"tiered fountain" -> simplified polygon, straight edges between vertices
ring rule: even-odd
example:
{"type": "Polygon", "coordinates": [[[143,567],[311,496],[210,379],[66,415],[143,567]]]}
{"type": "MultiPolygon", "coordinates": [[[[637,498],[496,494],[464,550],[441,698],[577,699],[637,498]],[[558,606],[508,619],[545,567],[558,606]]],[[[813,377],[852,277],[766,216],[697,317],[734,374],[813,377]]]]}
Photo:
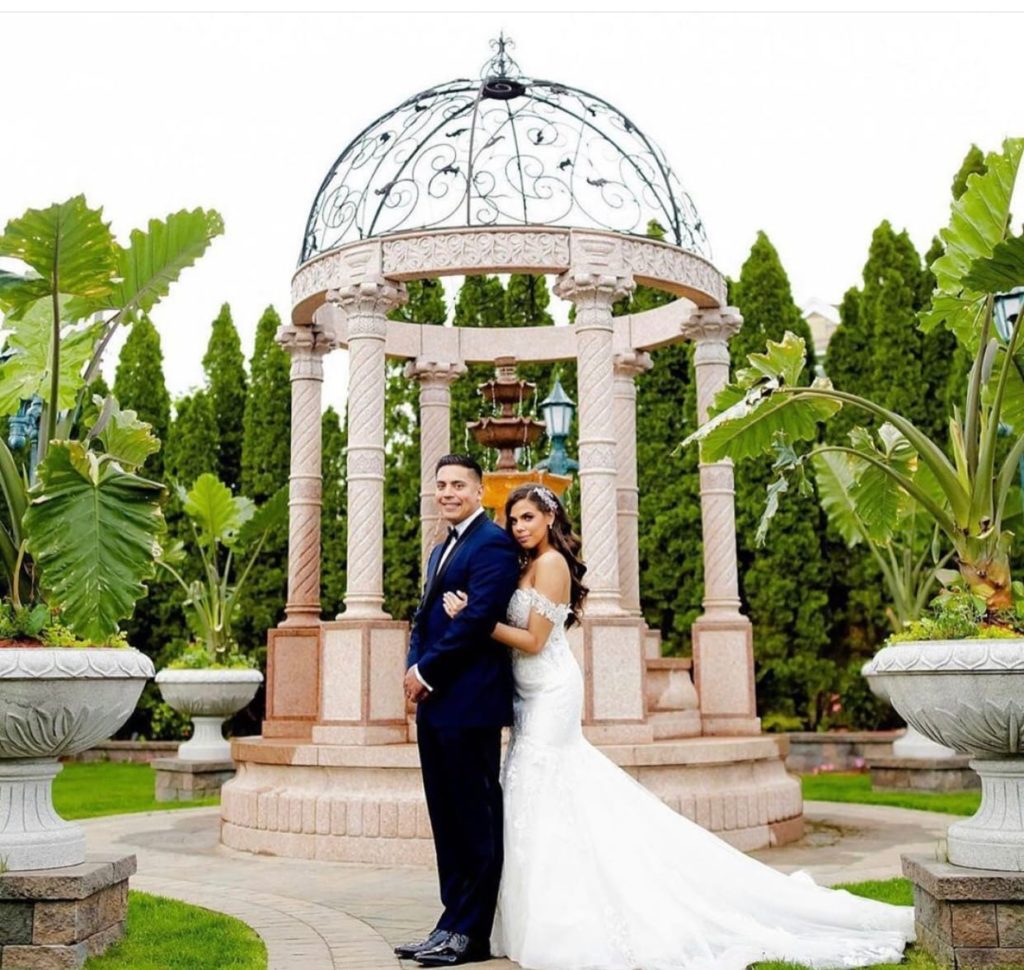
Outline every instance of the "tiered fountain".
{"type": "Polygon", "coordinates": [[[468,424],[468,430],[479,444],[498,449],[499,456],[494,470],[485,472],[483,505],[494,512],[495,522],[504,526],[504,509],[507,496],[517,487],[526,483],[541,483],[561,497],[572,482],[571,476],[554,474],[544,469],[519,470],[515,450],[534,445],[544,432],[545,424],[522,414],[523,404],[531,399],[536,389],[533,383],[517,378],[515,358],[503,357],[496,360],[495,377],[478,387],[478,391],[497,413],[468,424]]]}

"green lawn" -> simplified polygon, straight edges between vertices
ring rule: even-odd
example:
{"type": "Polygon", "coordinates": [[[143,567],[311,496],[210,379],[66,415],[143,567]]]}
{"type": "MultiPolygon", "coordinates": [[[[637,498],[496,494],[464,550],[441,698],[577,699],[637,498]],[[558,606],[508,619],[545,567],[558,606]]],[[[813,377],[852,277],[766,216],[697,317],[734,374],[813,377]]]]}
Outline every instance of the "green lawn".
{"type": "Polygon", "coordinates": [[[242,922],[231,917],[169,899],[133,891],[129,895],[126,937],[100,956],[88,959],[84,970],[267,970],[267,957],[265,945],[256,933],[242,922]]]}
{"type": "Polygon", "coordinates": [[[959,815],[972,815],[980,805],[981,791],[942,793],[918,792],[877,792],[872,790],[870,776],[866,774],[838,773],[802,775],[802,788],[804,800],[862,803],[900,807],[959,815]]]}
{"type": "MultiPolygon", "coordinates": [[[[837,886],[857,895],[899,905],[913,905],[912,890],[909,880],[901,878],[895,878],[884,881],[871,881],[837,886]]],[[[928,954],[912,945],[907,949],[904,961],[899,964],[882,964],[876,965],[870,970],[940,970],[940,966],[928,954]]],[[[755,964],[753,970],[809,970],[803,965],[774,961],[755,964]]]]}
{"type": "Polygon", "coordinates": [[[53,798],[55,807],[61,816],[69,820],[106,815],[192,807],[218,804],[218,798],[187,802],[157,802],[154,797],[155,777],[153,769],[147,764],[99,762],[83,763],[67,762],[53,783],[53,798]]]}

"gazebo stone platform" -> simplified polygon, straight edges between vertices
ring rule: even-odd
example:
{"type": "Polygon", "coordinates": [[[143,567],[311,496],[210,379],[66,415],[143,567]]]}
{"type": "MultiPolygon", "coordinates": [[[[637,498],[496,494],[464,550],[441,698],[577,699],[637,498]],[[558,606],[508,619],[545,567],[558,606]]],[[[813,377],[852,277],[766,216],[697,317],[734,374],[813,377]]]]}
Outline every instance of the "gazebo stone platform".
{"type": "Polygon", "coordinates": [[[762,736],[756,710],[751,624],[739,607],[732,463],[724,461],[700,467],[704,585],[703,612],[693,626],[693,660],[662,659],[640,610],[635,382],[660,347],[691,340],[700,421],[729,377],[729,339],[743,324],[738,311],[726,305],[726,281],[707,257],[703,224],[660,150],[616,108],[585,91],[521,76],[501,41],[481,80],[452,82],[416,95],[374,123],[343,151],[321,186],[307,223],[302,260],[292,282],[292,316],[277,337],[290,356],[292,389],[289,568],[286,619],[268,634],[267,713],[260,738],[236,739],[231,750],[239,771],[222,791],[223,844],[256,852],[373,862],[424,862],[431,851],[414,738],[402,688],[409,624],[385,612],[383,584],[386,360],[405,360],[405,375],[420,385],[421,534],[420,563],[436,540],[439,522],[432,494],[436,461],[451,450],[450,386],[470,363],[575,361],[577,367],[580,528],[590,590],[582,622],[569,633],[585,681],[583,728],[588,738],[673,807],[750,849],[798,837],[802,816],[799,782],[784,772],[785,739],[762,736]],[[498,272],[555,276],[554,293],[575,308],[571,326],[464,328],[389,320],[411,280],[498,272]],[[320,610],[321,398],[324,355],[348,348],[347,587],[344,612],[325,621],[320,610]],[[617,317],[612,308],[640,283],[675,297],[655,309],[617,317]],[[640,235],[653,221],[665,229],[667,242],[640,235]]]}

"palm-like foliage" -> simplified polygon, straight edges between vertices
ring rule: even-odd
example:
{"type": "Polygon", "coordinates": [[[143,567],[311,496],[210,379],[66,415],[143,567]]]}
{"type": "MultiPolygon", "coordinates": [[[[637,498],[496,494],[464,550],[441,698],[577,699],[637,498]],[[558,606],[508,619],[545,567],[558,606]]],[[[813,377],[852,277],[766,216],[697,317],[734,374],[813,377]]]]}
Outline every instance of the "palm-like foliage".
{"type": "Polygon", "coordinates": [[[823,378],[806,387],[798,383],[805,355],[803,341],[789,332],[780,343],[769,342],[767,353],[750,355],[750,364],[717,397],[712,418],[686,441],[699,441],[703,460],[737,459],[775,450],[780,479],[769,491],[768,518],[790,475],[800,475],[808,456],[844,456],[851,461],[849,480],[839,484],[863,524],[866,534],[883,543],[897,531],[909,500],[949,539],[963,583],[994,615],[1013,605],[1009,557],[1012,534],[1007,528],[1008,502],[1024,447],[1024,365],[1020,337],[1024,313],[1004,340],[993,326],[993,290],[1024,284],[1024,236],[1010,236],[1009,205],[1024,148],[1024,139],[1012,139],[986,159],[986,173],[970,176],[966,192],[953,204],[950,226],[942,232],[946,252],[931,266],[938,284],[930,307],[919,319],[923,328],[945,325],[975,354],[964,410],[955,412],[950,421],[951,456],[907,418],[861,396],[836,390],[823,378]],[[874,417],[880,427],[876,435],[855,427],[848,445],[816,445],[806,454],[797,454],[795,443],[817,440],[819,424],[847,406],[874,417]],[[1009,423],[1017,439],[1001,463],[996,462],[999,425],[1009,423]]]}

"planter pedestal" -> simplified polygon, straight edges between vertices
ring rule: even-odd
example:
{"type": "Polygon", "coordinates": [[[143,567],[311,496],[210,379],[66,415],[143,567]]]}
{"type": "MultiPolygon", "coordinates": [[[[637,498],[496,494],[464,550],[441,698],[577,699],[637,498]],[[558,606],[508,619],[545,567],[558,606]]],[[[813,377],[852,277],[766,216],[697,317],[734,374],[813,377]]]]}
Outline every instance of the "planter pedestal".
{"type": "Polygon", "coordinates": [[[976,790],[982,783],[970,765],[971,759],[966,755],[938,758],[902,757],[895,756],[876,756],[866,760],[866,765],[870,774],[872,789],[878,791],[917,791],[944,792],[976,790]]]}
{"type": "Polygon", "coordinates": [[[177,758],[163,758],[152,761],[152,766],[155,772],[155,800],[159,802],[199,800],[219,795],[222,786],[235,775],[235,764],[230,758],[220,761],[203,761],[199,762],[177,758]]]}
{"type": "Polygon", "coordinates": [[[969,763],[981,778],[982,803],[974,816],[951,824],[948,833],[948,856],[951,863],[972,868],[1006,870],[1024,873],[1024,760],[1017,758],[1002,760],[974,759],[969,763]]]}
{"type": "Polygon", "coordinates": [[[63,768],[55,759],[0,759],[0,816],[6,818],[0,843],[0,870],[48,869],[80,863],[85,858],[85,833],[81,826],[64,820],[57,814],[52,801],[52,781],[63,768]]]}
{"type": "Polygon", "coordinates": [[[917,945],[933,956],[942,966],[962,970],[979,970],[992,967],[1012,968],[1024,966],[1024,878],[1018,873],[962,867],[921,856],[904,855],[902,859],[903,874],[913,883],[917,945]]]}
{"type": "Polygon", "coordinates": [[[0,876],[0,965],[6,970],[44,970],[51,968],[74,970],[83,966],[88,958],[100,954],[124,935],[129,877],[136,872],[136,856],[91,856],[83,863],[65,868],[5,873],[0,876]]]}

